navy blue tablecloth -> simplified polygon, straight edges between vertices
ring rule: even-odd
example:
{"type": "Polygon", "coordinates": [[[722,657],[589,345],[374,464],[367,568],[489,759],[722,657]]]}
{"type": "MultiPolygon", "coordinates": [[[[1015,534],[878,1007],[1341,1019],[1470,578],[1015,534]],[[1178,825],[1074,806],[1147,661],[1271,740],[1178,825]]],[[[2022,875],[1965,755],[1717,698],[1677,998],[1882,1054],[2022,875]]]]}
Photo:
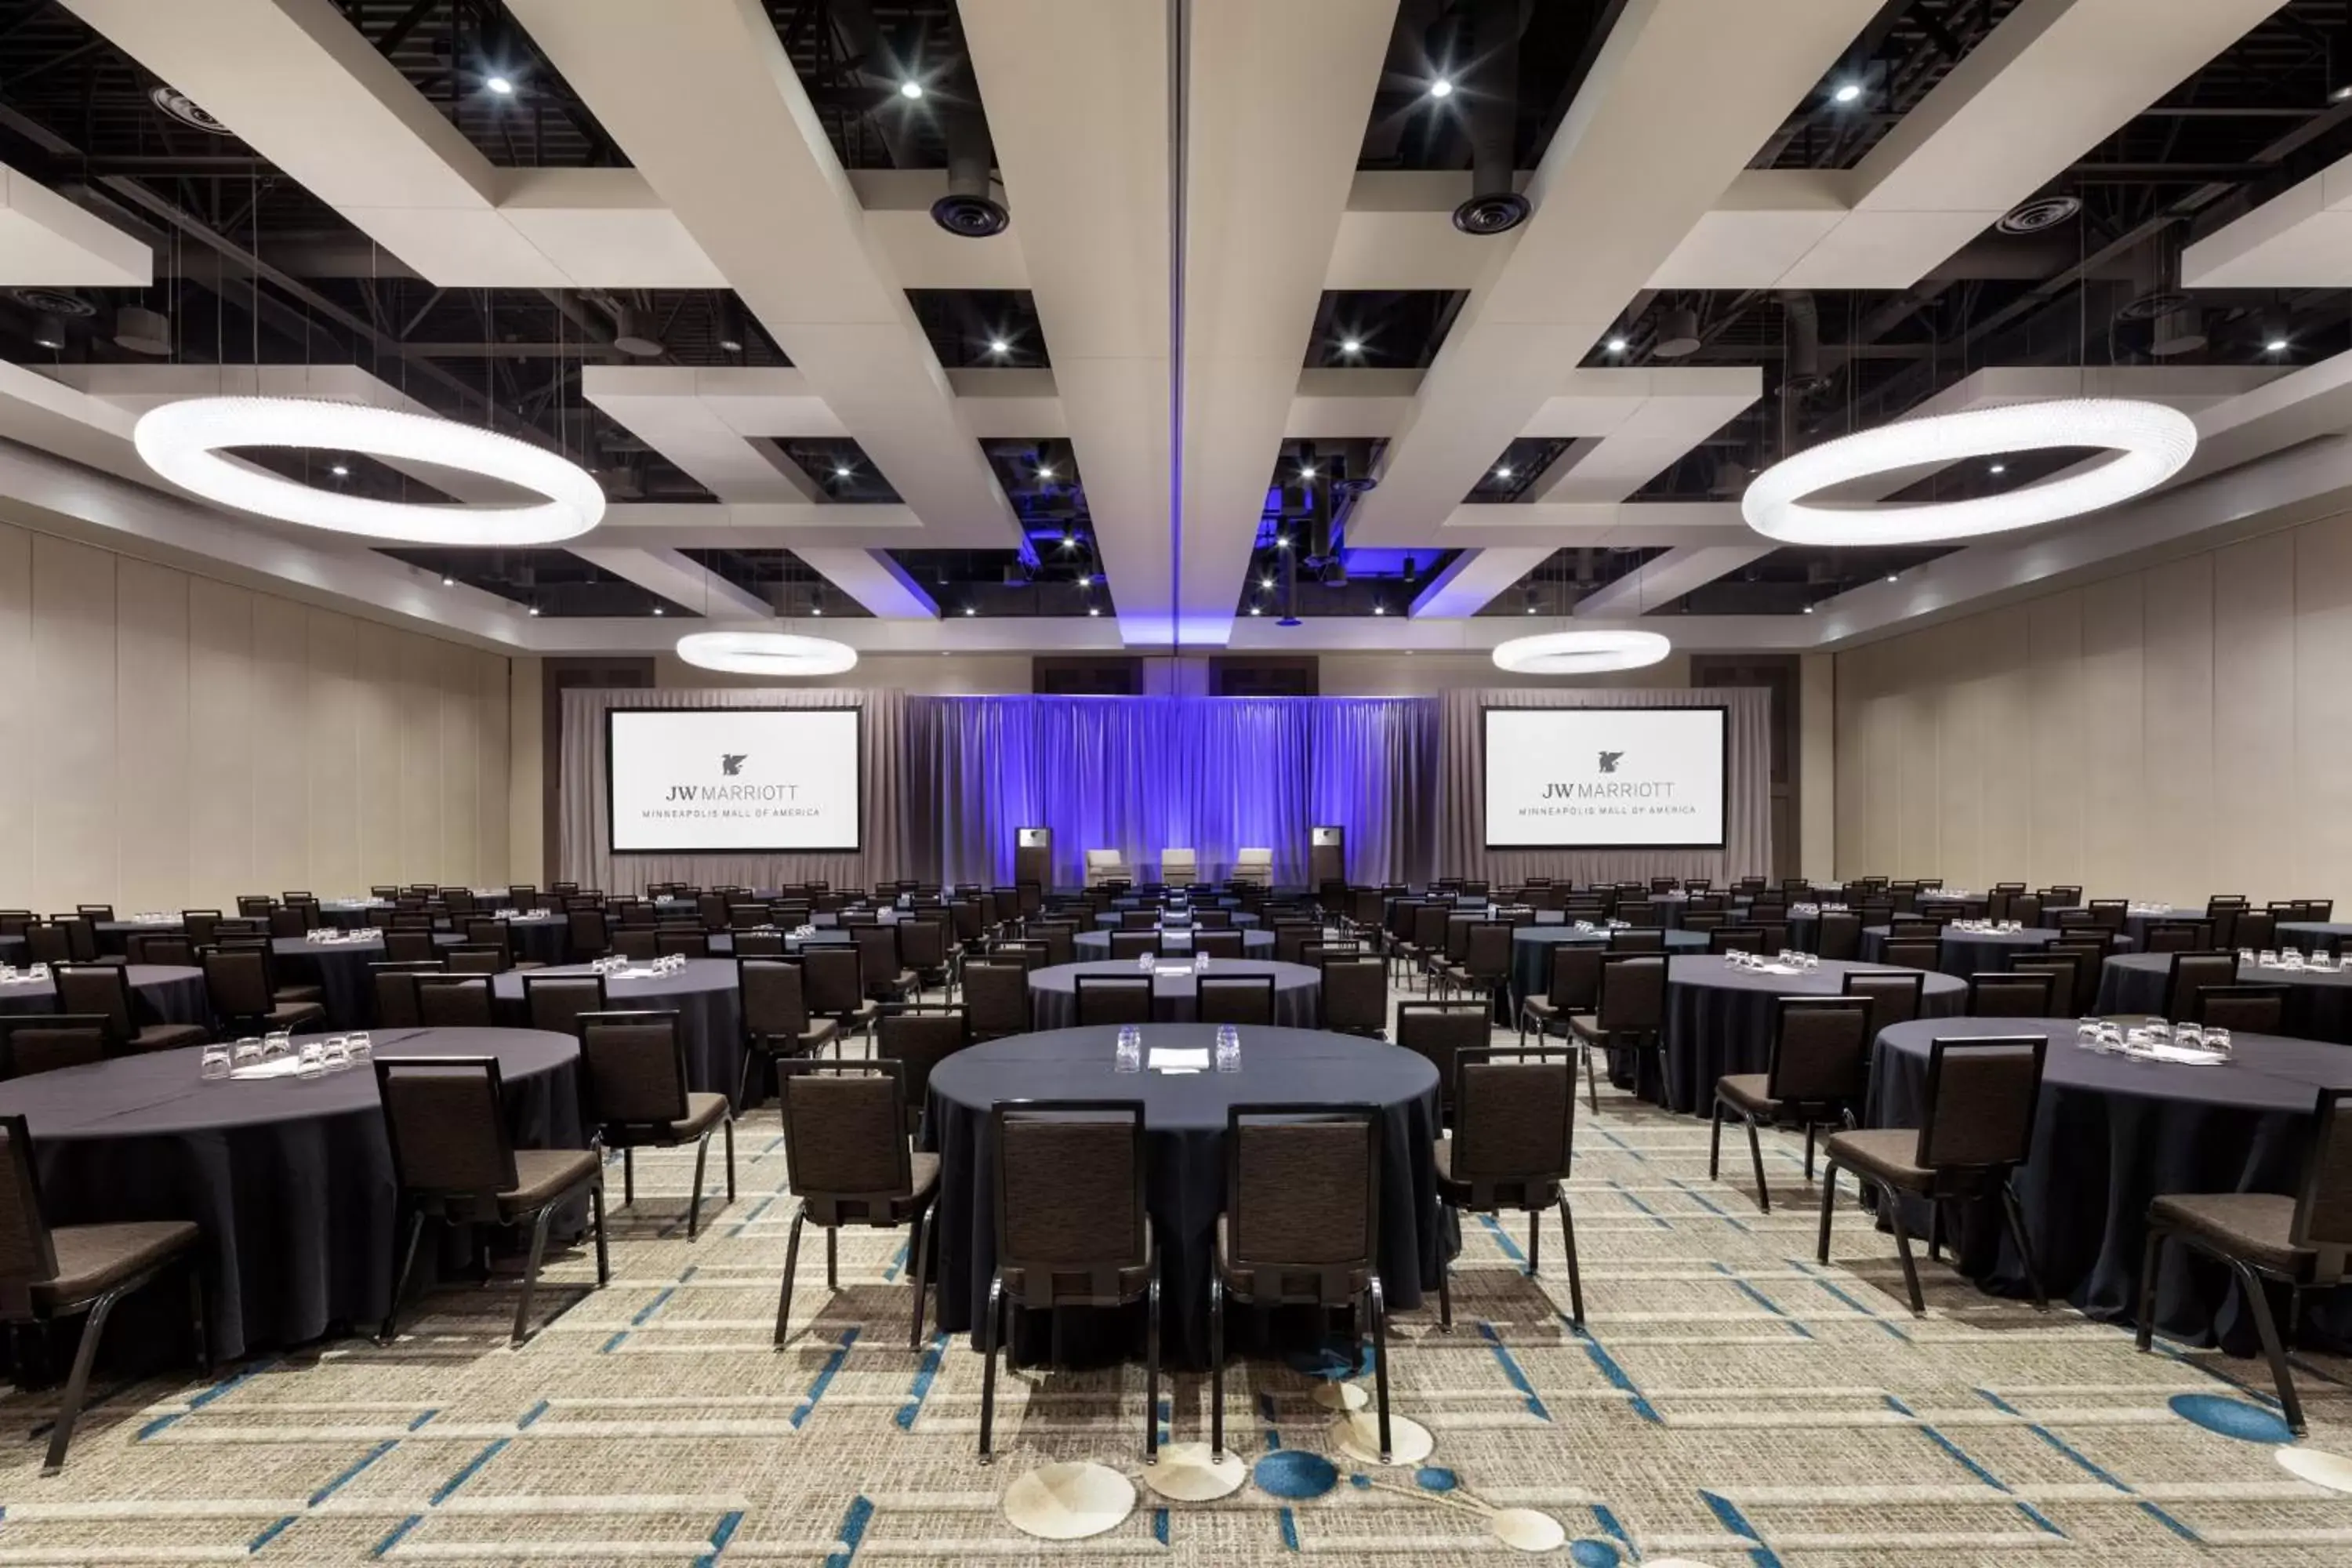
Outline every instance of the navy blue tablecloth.
{"type": "MultiPolygon", "coordinates": [[[[1073,939],[1075,952],[1080,961],[1108,960],[1110,955],[1111,931],[1098,930],[1076,933],[1073,939]]],[[[1275,946],[1275,936],[1271,931],[1247,930],[1242,932],[1244,956],[1270,958],[1275,946]]],[[[1192,928],[1165,928],[1158,932],[1163,952],[1190,952],[1192,928]]]]}
{"type": "MultiPolygon", "coordinates": [[[[208,1001],[201,969],[174,965],[127,965],[127,973],[138,1022],[211,1025],[208,1001]]],[[[53,981],[0,984],[0,1014],[54,1014],[61,1011],[53,981]]]]}
{"type": "MultiPolygon", "coordinates": [[[[2342,972],[2294,972],[2242,963],[2237,969],[2237,983],[2284,987],[2283,1035],[2352,1046],[2352,975],[2342,972]]],[[[2095,1010],[2101,1015],[2162,1014],[2170,954],[2120,954],[2108,959],[2102,972],[2095,1010]]]]}
{"type": "MultiPolygon", "coordinates": [[[[1670,958],[1664,1027],[1665,1105],[1685,1113],[1705,1115],[1712,1105],[1716,1083],[1722,1076],[1766,1072],[1779,996],[1842,994],[1844,974],[1854,970],[1885,970],[1885,965],[1829,961],[1797,974],[1765,973],[1730,964],[1719,955],[1670,958]]],[[[1926,979],[1921,1006],[1929,1017],[1957,1015],[1965,1005],[1966,985],[1952,977],[1930,973],[1926,979]]],[[[1633,1087],[1646,1099],[1659,1098],[1650,1055],[1642,1055],[1642,1079],[1633,1087]]]]}
{"type": "MultiPolygon", "coordinates": [[[[1559,944],[1604,945],[1609,932],[1600,930],[1580,931],[1571,926],[1543,925],[1520,928],[1514,931],[1509,990],[1514,1023],[1519,1008],[1528,997],[1546,995],[1551,984],[1552,949],[1559,944]]],[[[1664,933],[1668,952],[1705,952],[1708,942],[1706,933],[1670,931],[1664,933]]]]}
{"type": "MultiPolygon", "coordinates": [[[[1213,960],[1211,976],[1273,974],[1275,1023],[1286,1028],[1312,1029],[1319,1023],[1320,972],[1302,965],[1264,960],[1213,960]]],[[[1048,966],[1033,971],[1029,978],[1033,1021],[1043,1029],[1061,1029],[1076,1024],[1076,979],[1080,973],[1132,976],[1141,973],[1131,959],[1048,966]]],[[[1188,1023],[1194,1017],[1197,991],[1192,974],[1155,974],[1153,1018],[1161,1023],[1188,1023]]]]}

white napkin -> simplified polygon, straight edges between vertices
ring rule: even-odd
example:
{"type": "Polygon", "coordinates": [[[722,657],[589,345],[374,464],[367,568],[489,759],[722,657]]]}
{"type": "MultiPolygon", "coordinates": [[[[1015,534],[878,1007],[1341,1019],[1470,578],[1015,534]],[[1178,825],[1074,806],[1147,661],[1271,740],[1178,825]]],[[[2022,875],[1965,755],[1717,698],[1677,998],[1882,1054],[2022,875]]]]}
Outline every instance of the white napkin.
{"type": "Polygon", "coordinates": [[[1150,1047],[1147,1066],[1154,1072],[1196,1072],[1203,1070],[1209,1066],[1211,1054],[1209,1048],[1150,1047]]]}
{"type": "Polygon", "coordinates": [[[230,1076],[233,1080],[244,1081],[278,1079],[296,1076],[300,1065],[299,1056],[289,1055],[266,1060],[257,1064],[234,1068],[230,1076]]]}
{"type": "Polygon", "coordinates": [[[2160,1044],[2153,1047],[2149,1054],[2158,1060],[2183,1065],[2215,1065],[2229,1059],[2219,1052],[2168,1044],[2160,1044]]]}
{"type": "Polygon", "coordinates": [[[1155,964],[1152,973],[1160,976],[1191,976],[1194,972],[1192,966],[1186,964],[1172,965],[1165,964],[1155,964]]]}

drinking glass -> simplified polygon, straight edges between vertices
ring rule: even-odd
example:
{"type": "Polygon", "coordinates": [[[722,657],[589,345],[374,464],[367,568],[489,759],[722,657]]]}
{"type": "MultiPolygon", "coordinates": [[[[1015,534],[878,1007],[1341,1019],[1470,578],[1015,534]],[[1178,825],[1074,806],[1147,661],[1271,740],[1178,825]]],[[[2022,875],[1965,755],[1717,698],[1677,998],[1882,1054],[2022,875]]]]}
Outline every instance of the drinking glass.
{"type": "Polygon", "coordinates": [[[2226,1058],[2232,1054],[2233,1043],[2231,1031],[2224,1027],[2209,1027],[2204,1032],[2204,1044],[2206,1048],[2226,1058]]]}
{"type": "Polygon", "coordinates": [[[324,1077],[326,1071],[323,1041],[314,1037],[303,1041],[297,1058],[297,1077],[307,1081],[324,1077]]]}
{"type": "Polygon", "coordinates": [[[2174,1027],[2172,1043],[2183,1048],[2201,1050],[2205,1048],[2205,1037],[2201,1025],[2195,1022],[2184,1022],[2174,1027]]]}
{"type": "Polygon", "coordinates": [[[1192,954],[1192,963],[1196,973],[1205,973],[1209,972],[1213,955],[1205,952],[1197,952],[1192,954]]]}
{"type": "Polygon", "coordinates": [[[1120,1026],[1116,1037],[1115,1058],[1115,1071],[1124,1074],[1134,1073],[1140,1071],[1142,1060],[1140,1028],[1131,1025],[1120,1026]]]}
{"type": "Polygon", "coordinates": [[[221,1042],[209,1042],[202,1047],[199,1068],[199,1076],[201,1081],[217,1081],[228,1079],[234,1067],[231,1046],[221,1042]]]}
{"type": "Polygon", "coordinates": [[[264,1053],[266,1057],[274,1058],[289,1055],[292,1050],[291,1032],[280,1029],[268,1032],[264,1037],[264,1053]]]}
{"type": "Polygon", "coordinates": [[[2276,950],[2261,950],[2257,958],[2258,965],[2266,968],[2278,967],[2279,954],[2276,950]]]}
{"type": "Polygon", "coordinates": [[[1139,972],[1148,973],[1151,972],[1155,965],[1155,955],[1150,952],[1138,953],[1137,967],[1139,972]]]}
{"type": "Polygon", "coordinates": [[[331,1073],[346,1070],[351,1065],[348,1036],[335,1035],[326,1037],[322,1049],[322,1058],[326,1070],[331,1073]]]}
{"type": "Polygon", "coordinates": [[[1215,1070],[1221,1073],[1239,1072],[1241,1065],[1241,1050],[1239,1031],[1236,1026],[1227,1024],[1219,1026],[1215,1038],[1214,1056],[1215,1070]]]}
{"type": "Polygon", "coordinates": [[[372,1037],[368,1031],[357,1031],[348,1036],[348,1044],[352,1061],[355,1065],[366,1063],[372,1059],[372,1037]]]}
{"type": "Polygon", "coordinates": [[[2076,1029],[2076,1044],[2079,1048],[2098,1049],[2102,1027],[2100,1020],[2095,1017],[2085,1016],[2078,1020],[2076,1029]]]}
{"type": "Polygon", "coordinates": [[[233,1056],[234,1065],[237,1068],[258,1066],[265,1058],[265,1047],[263,1040],[258,1037],[244,1037],[236,1041],[233,1056]]]}

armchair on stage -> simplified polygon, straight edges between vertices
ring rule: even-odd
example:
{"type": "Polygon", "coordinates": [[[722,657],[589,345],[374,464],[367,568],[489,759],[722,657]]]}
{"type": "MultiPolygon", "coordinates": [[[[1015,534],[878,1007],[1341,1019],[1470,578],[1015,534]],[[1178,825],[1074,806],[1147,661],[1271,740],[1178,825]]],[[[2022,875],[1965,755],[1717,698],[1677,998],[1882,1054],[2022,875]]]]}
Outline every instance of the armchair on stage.
{"type": "Polygon", "coordinates": [[[1133,877],[1118,849],[1088,849],[1086,858],[1086,885],[1091,889],[1113,882],[1132,882],[1133,877]]]}
{"type": "Polygon", "coordinates": [[[1197,881],[1199,877],[1197,856],[1192,848],[1162,848],[1160,858],[1160,880],[1169,887],[1183,887],[1197,881]]]}
{"type": "Polygon", "coordinates": [[[1229,877],[1234,884],[1250,884],[1264,888],[1270,888],[1273,877],[1273,850],[1269,847],[1242,847],[1238,851],[1229,877]]]}

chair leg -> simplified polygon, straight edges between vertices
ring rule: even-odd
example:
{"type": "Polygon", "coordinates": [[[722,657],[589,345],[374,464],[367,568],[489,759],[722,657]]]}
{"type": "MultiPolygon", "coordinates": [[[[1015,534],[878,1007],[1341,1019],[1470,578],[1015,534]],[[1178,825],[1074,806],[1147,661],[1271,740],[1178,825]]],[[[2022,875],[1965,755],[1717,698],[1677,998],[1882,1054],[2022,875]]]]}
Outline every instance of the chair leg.
{"type": "Polygon", "coordinates": [[[735,1142],[733,1133],[734,1119],[730,1111],[722,1121],[727,1183],[727,1194],[730,1205],[737,1199],[735,1142]]]}
{"type": "Polygon", "coordinates": [[[773,1344],[780,1348],[786,1342],[788,1317],[792,1302],[798,1256],[806,1210],[804,1204],[795,1215],[788,1237],[787,1257],[782,1281],[773,1344]]]}
{"type": "Polygon", "coordinates": [[[984,1365],[979,1442],[979,1459],[983,1466],[992,1463],[993,1457],[992,1449],[997,1354],[1003,1294],[1002,1279],[1001,1274],[992,1276],[981,1331],[984,1365]]]}
{"type": "Polygon", "coordinates": [[[1530,1278],[1539,1274],[1540,1227],[1541,1209],[1537,1208],[1529,1210],[1529,1230],[1527,1273],[1530,1278]]]}
{"type": "Polygon", "coordinates": [[[1905,1278],[1912,1314],[1924,1317],[1924,1299],[1911,1247],[1909,1234],[1902,1217],[1900,1195],[1893,1195],[1886,1210],[1905,1278]]]}
{"type": "Polygon", "coordinates": [[[1817,1262],[1825,1265],[1829,1262],[1832,1216],[1835,1201],[1835,1182],[1838,1167],[1832,1159],[1825,1165],[1822,1180],[1817,1248],[1817,1262]]]}
{"type": "Polygon", "coordinates": [[[1571,1320],[1574,1326],[1581,1331],[1584,1322],[1584,1309],[1571,1212],[1564,1189],[1558,1197],[1558,1207],[1562,1228],[1563,1246],[1567,1260],[1571,1302],[1571,1320]]]}
{"type": "Polygon", "coordinates": [[[2003,1210],[2014,1242],[2018,1248],[2037,1310],[2047,1311],[2048,1302],[2025,1225],[2021,1208],[2011,1185],[2004,1179],[2000,1189],[2003,1210]]]}
{"type": "Polygon", "coordinates": [[[510,1346],[519,1348],[526,1342],[530,1310],[537,1284],[547,1237],[556,1205],[551,1203],[540,1209],[534,1220],[523,1281],[510,1338],[510,1346]]]}
{"type": "Polygon", "coordinates": [[[1210,1288],[1210,1352],[1212,1365],[1212,1463],[1222,1463],[1224,1456],[1223,1345],[1223,1289],[1221,1278],[1213,1271],[1210,1288]]]}
{"type": "Polygon", "coordinates": [[[926,1249],[928,1208],[918,1211],[913,1219],[909,1246],[914,1263],[914,1297],[909,1351],[919,1351],[922,1340],[929,1256],[926,1249]]]}
{"type": "Polygon", "coordinates": [[[205,1309],[206,1271],[196,1257],[192,1256],[187,1266],[187,1280],[195,1359],[201,1373],[209,1377],[213,1365],[205,1309]]]}
{"type": "Polygon", "coordinates": [[[1805,1178],[1808,1184],[1812,1183],[1814,1173],[1817,1125],[1809,1118],[1805,1123],[1805,1148],[1804,1162],[1805,1178]]]}
{"type": "Polygon", "coordinates": [[[692,1188],[689,1198],[688,1237],[690,1241],[697,1238],[698,1232],[698,1214],[704,1183],[709,1138],[706,1131],[698,1141],[692,1188]]]}
{"type": "Polygon", "coordinates": [[[1389,1370],[1387,1361],[1386,1317],[1383,1289],[1378,1274],[1370,1277],[1368,1293],[1374,1342],[1380,1461],[1384,1465],[1391,1463],[1391,1447],[1389,1370]]]}
{"type": "Polygon", "coordinates": [[[1945,1215],[1944,1205],[1940,1200],[1930,1200],[1929,1217],[1930,1223],[1927,1239],[1928,1256],[1932,1261],[1940,1261],[1940,1249],[1945,1215]]]}
{"type": "Polygon", "coordinates": [[[1764,1214],[1770,1214],[1770,1199],[1760,1152],[1760,1143],[1758,1124],[1754,1115],[1751,1111],[1745,1116],[1747,1135],[1750,1149],[1751,1163],[1756,1181],[1759,1211],[1764,1214]]]}
{"type": "MultiPolygon", "coordinates": [[[[2305,1435],[2305,1423],[2262,1279],[2247,1263],[2231,1258],[2230,1266],[2249,1302],[2263,1348],[2276,1386],[2284,1415],[2292,1433],[2298,1438],[2305,1435]]],[[[77,1377],[81,1376],[80,1361],[77,1360],[77,1377]]],[[[61,1448],[53,1446],[53,1455],[61,1455],[61,1448]]]]}
{"type": "Polygon", "coordinates": [[[1580,1054],[1583,1058],[1588,1085],[1589,1107],[1595,1114],[1598,1110],[1597,1086],[1597,1070],[1591,1044],[1580,1038],[1578,1042],[1580,1054]]]}
{"type": "Polygon", "coordinates": [[[55,1421],[42,1474],[54,1476],[62,1468],[73,1429],[86,1397],[90,1372],[108,1317],[123,1292],[117,1290],[102,1295],[90,1310],[55,1421]]]}
{"type": "Polygon", "coordinates": [[[1159,1252],[1155,1243],[1152,1254],[1147,1301],[1147,1390],[1145,1463],[1156,1466],[1159,1458],[1158,1400],[1160,1379],[1160,1286],[1159,1252]]]}
{"type": "Polygon", "coordinates": [[[739,1078],[739,1088],[731,1104],[751,1110],[750,1091],[758,1047],[748,1047],[744,1052],[742,1068],[739,1078]]]}
{"type": "Polygon", "coordinates": [[[624,1206],[634,1206],[634,1177],[633,1149],[625,1148],[623,1152],[624,1157],[624,1206]]]}
{"type": "Polygon", "coordinates": [[[401,1253],[401,1261],[396,1270],[392,1297],[378,1337],[381,1342],[391,1343],[395,1335],[398,1313],[413,1271],[420,1237],[426,1218],[422,1210],[412,1210],[406,1240],[401,1253]]]}
{"type": "Polygon", "coordinates": [[[837,1261],[837,1227],[826,1227],[826,1256],[827,1285],[828,1290],[838,1291],[837,1261]]]}
{"type": "Polygon", "coordinates": [[[610,1276],[606,1228],[605,1200],[602,1173],[588,1188],[593,1214],[597,1268],[597,1281],[600,1289],[609,1284],[610,1276]]]}
{"type": "Polygon", "coordinates": [[[1710,1110],[1709,1177],[1710,1181],[1719,1179],[1720,1132],[1722,1128],[1724,1105],[1719,1096],[1713,1102],[1710,1110]]]}
{"type": "Polygon", "coordinates": [[[2137,1323],[2136,1342],[2137,1350],[2144,1353],[2151,1351],[2154,1324],[2155,1300],[2161,1259],[2162,1244],[2168,1233],[2162,1227],[2150,1223],[2144,1247],[2137,1323]]]}

